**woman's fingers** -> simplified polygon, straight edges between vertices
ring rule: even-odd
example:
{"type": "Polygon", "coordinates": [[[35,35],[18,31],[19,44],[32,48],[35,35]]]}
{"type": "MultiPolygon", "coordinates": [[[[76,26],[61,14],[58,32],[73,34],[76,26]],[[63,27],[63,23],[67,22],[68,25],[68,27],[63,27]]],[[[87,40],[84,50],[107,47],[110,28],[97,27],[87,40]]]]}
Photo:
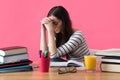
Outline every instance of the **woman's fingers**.
{"type": "Polygon", "coordinates": [[[46,24],[52,21],[53,21],[53,20],[47,17],[45,19],[44,17],[41,21],[42,24],[46,24]]]}

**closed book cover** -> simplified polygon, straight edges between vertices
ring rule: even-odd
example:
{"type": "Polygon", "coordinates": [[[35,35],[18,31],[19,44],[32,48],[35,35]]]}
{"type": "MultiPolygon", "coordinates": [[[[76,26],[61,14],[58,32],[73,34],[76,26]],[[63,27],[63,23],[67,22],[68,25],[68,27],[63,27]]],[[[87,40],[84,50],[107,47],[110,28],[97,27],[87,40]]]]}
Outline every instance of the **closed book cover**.
{"type": "Polygon", "coordinates": [[[109,62],[111,63],[106,62],[102,62],[100,68],[101,66],[101,71],[110,72],[120,72],[120,63],[113,63],[109,62]]]}
{"type": "Polygon", "coordinates": [[[101,61],[104,62],[109,62],[116,63],[120,63],[120,57],[116,56],[105,56],[101,58],[101,61]]]}
{"type": "Polygon", "coordinates": [[[0,68],[0,73],[13,72],[18,72],[29,71],[33,71],[33,69],[31,65],[23,65],[21,66],[10,67],[4,68],[0,68]]]}
{"type": "Polygon", "coordinates": [[[24,60],[23,60],[16,62],[8,63],[0,64],[0,68],[5,68],[10,67],[23,65],[32,64],[32,61],[28,59],[24,60]]]}
{"type": "Polygon", "coordinates": [[[120,58],[120,49],[108,49],[104,50],[101,50],[96,52],[95,55],[100,56],[119,56],[120,58]]]}
{"type": "Polygon", "coordinates": [[[25,53],[27,52],[27,48],[26,47],[16,46],[10,46],[12,47],[8,47],[0,48],[0,54],[1,56],[12,55],[16,54],[25,53]]]}
{"type": "Polygon", "coordinates": [[[14,55],[4,56],[0,56],[0,62],[1,64],[5,63],[18,62],[18,61],[28,59],[28,53],[23,53],[21,54],[14,55]]]}

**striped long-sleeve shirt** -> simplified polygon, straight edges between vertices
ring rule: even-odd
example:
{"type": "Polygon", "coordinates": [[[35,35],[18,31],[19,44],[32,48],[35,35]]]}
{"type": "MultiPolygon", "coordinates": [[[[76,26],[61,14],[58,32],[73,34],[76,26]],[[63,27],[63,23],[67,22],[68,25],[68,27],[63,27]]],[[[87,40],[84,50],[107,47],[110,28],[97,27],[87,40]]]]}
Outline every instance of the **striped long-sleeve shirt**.
{"type": "Polygon", "coordinates": [[[68,59],[76,60],[79,61],[83,61],[83,59],[85,55],[89,55],[90,54],[86,41],[84,36],[81,31],[75,31],[67,42],[61,46],[57,48],[57,49],[56,53],[52,54],[51,57],[52,58],[62,57],[63,56],[68,55],[68,59]]]}

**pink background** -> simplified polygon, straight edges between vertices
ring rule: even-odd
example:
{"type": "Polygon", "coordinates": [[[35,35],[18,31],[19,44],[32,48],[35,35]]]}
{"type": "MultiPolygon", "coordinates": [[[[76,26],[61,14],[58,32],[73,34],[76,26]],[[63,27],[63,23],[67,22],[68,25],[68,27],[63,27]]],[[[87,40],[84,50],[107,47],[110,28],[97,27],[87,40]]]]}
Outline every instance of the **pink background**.
{"type": "Polygon", "coordinates": [[[84,32],[86,39],[88,43],[89,48],[94,49],[99,49],[116,48],[120,48],[120,4],[120,0],[0,0],[0,47],[14,46],[17,45],[24,46],[28,47],[29,55],[31,60],[35,61],[38,60],[38,54],[40,38],[40,20],[44,17],[45,17],[50,8],[56,5],[61,5],[65,7],[69,12],[71,16],[71,18],[73,22],[73,27],[76,28],[80,29],[84,32]]]}

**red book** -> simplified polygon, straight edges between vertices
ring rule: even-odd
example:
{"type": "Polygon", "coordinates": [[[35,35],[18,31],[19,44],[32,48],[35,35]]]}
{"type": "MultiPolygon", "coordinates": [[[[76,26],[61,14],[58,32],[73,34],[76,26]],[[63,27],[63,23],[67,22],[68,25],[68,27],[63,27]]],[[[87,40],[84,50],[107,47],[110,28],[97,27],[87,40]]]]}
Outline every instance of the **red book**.
{"type": "Polygon", "coordinates": [[[24,65],[31,64],[33,62],[30,60],[20,60],[22,61],[10,63],[0,64],[0,68],[4,68],[16,66],[24,65]]]}

